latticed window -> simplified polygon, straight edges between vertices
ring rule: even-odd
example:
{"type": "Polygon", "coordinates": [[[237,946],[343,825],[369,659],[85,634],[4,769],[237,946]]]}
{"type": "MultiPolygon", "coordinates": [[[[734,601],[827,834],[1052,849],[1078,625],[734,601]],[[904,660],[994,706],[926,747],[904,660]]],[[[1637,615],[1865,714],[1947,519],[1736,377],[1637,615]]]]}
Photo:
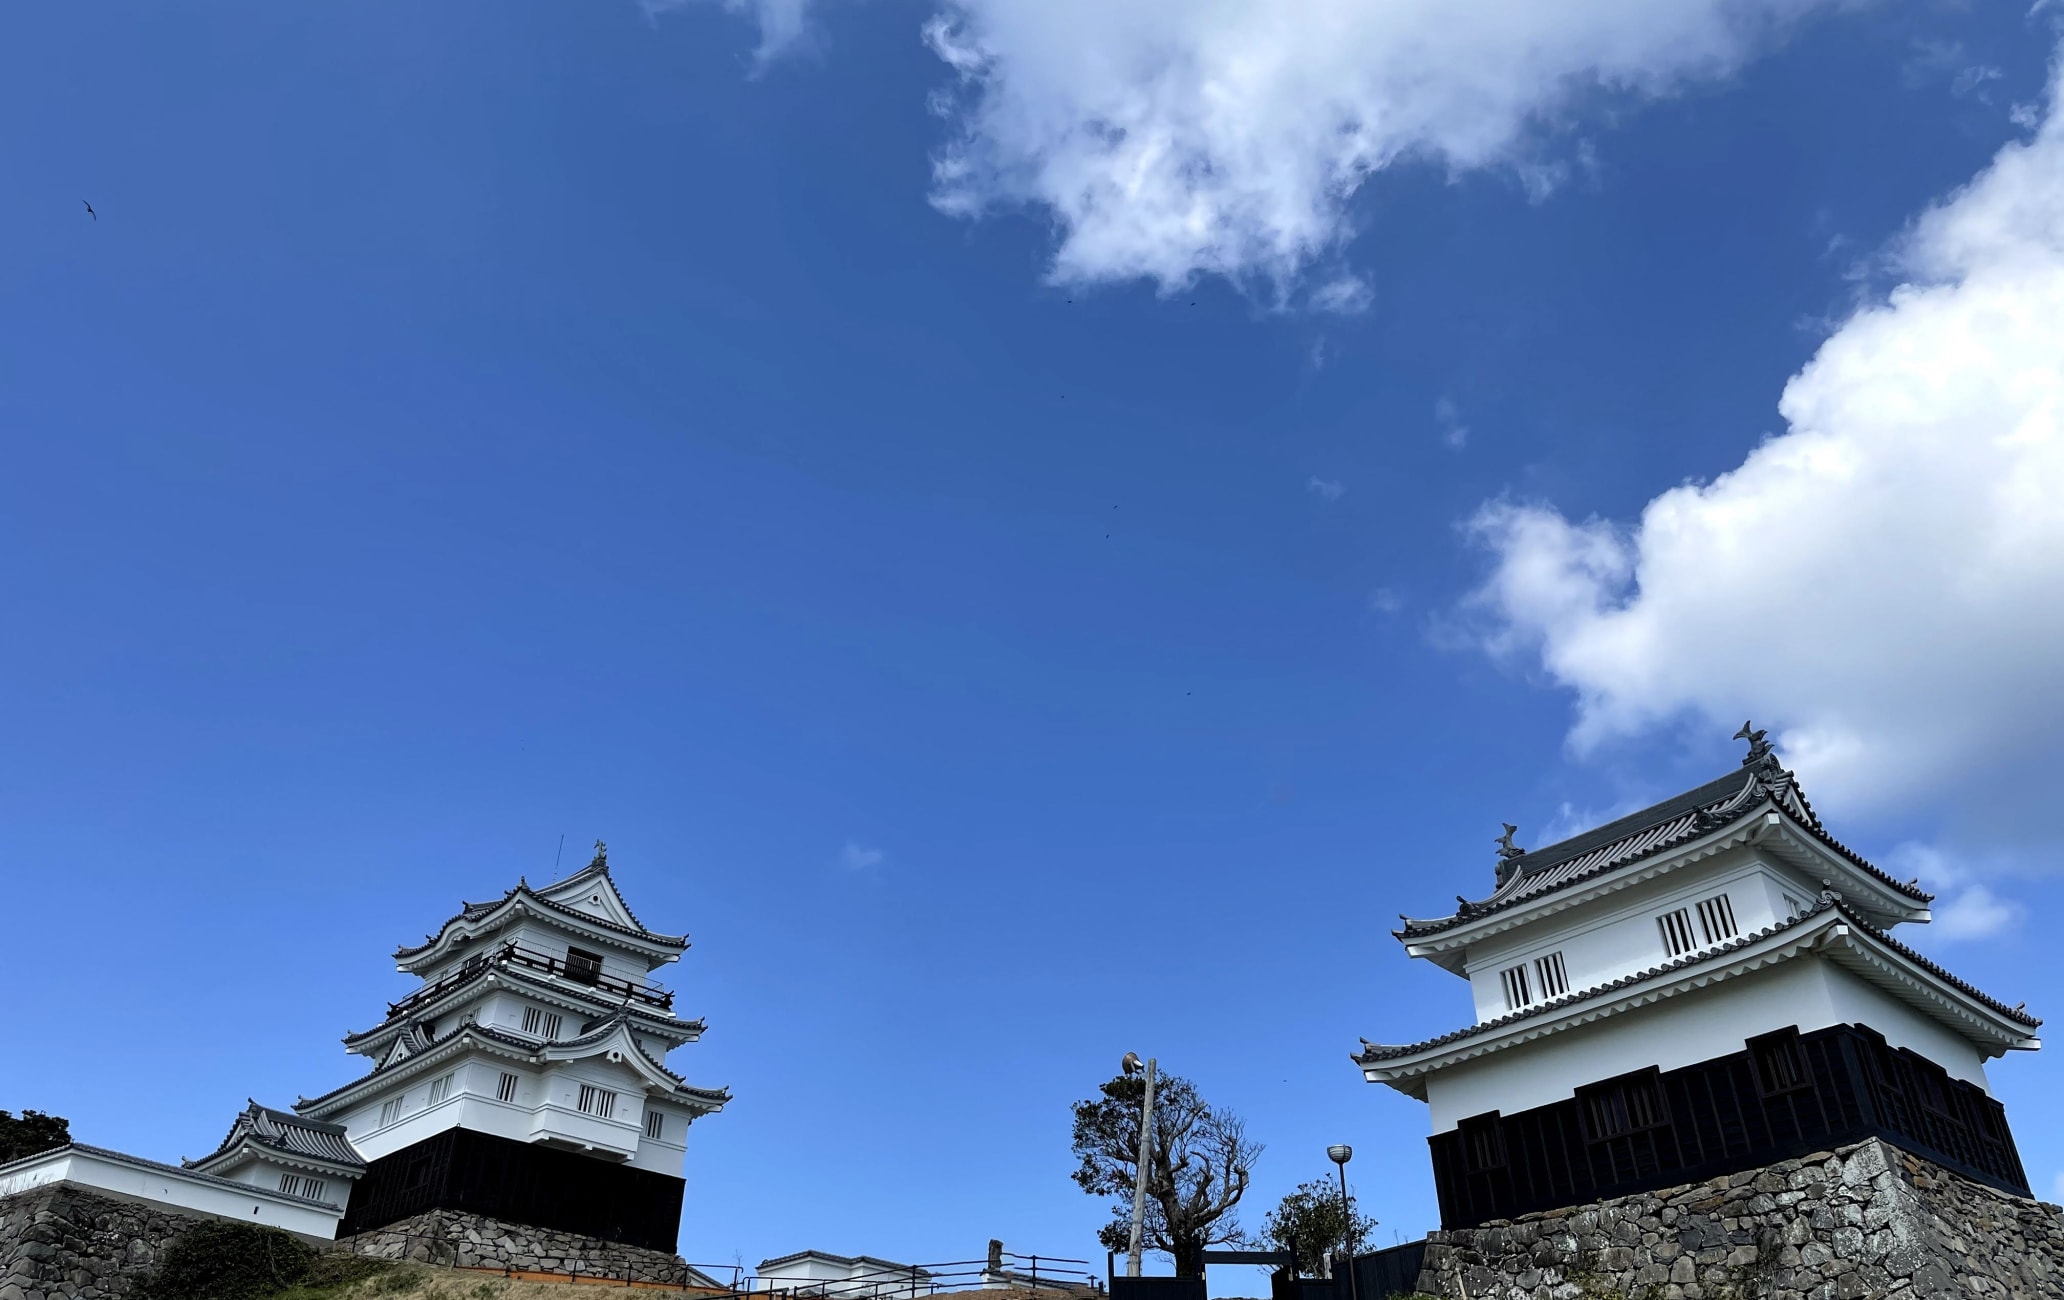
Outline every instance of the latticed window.
{"type": "Polygon", "coordinates": [[[1464,1156],[1468,1170],[1473,1173],[1483,1172],[1503,1167],[1507,1163],[1500,1116],[1491,1114],[1462,1121],[1459,1128],[1463,1143],[1464,1156]]]}
{"type": "Polygon", "coordinates": [[[1691,952],[1695,946],[1691,921],[1688,909],[1679,909],[1659,916],[1658,921],[1666,954],[1673,958],[1691,952]]]}
{"type": "Polygon", "coordinates": [[[1748,1044],[1761,1091],[1766,1096],[1772,1096],[1804,1087],[1810,1082],[1801,1055],[1801,1047],[1796,1029],[1790,1029],[1753,1040],[1748,1044]]]}
{"type": "Polygon", "coordinates": [[[1736,937],[1739,933],[1729,897],[1724,894],[1697,903],[1697,911],[1704,942],[1710,946],[1736,937]]]}
{"type": "Polygon", "coordinates": [[[1562,953],[1558,951],[1536,959],[1534,963],[1540,994],[1543,999],[1552,999],[1562,996],[1568,992],[1569,987],[1562,953]]]}
{"type": "Polygon", "coordinates": [[[383,1103],[380,1112],[379,1125],[385,1126],[396,1122],[402,1115],[405,1098],[398,1096],[383,1103]]]}
{"type": "Polygon", "coordinates": [[[582,1084],[579,1088],[577,1107],[583,1113],[604,1119],[612,1118],[617,1096],[615,1092],[594,1085],[582,1084]]]}
{"type": "Polygon", "coordinates": [[[648,1109],[645,1120],[645,1135],[650,1138],[659,1139],[663,1137],[664,1131],[664,1114],[654,1109],[648,1109]]]}
{"type": "Polygon", "coordinates": [[[433,1080],[429,1088],[428,1104],[435,1105],[447,1099],[451,1094],[455,1082],[456,1072],[452,1072],[433,1080]]]}
{"type": "Polygon", "coordinates": [[[561,1014],[545,1011],[536,1007],[524,1007],[522,1025],[523,1032],[551,1040],[556,1040],[563,1025],[561,1014]]]}
{"type": "Polygon", "coordinates": [[[1668,1122],[1654,1073],[1650,1073],[1617,1080],[1588,1089],[1580,1094],[1586,1126],[1592,1141],[1600,1141],[1663,1125],[1668,1122]]]}
{"type": "Polygon", "coordinates": [[[1533,998],[1530,986],[1527,966],[1523,963],[1500,971],[1499,978],[1508,1010],[1518,1010],[1531,1004],[1533,998]]]}
{"type": "Polygon", "coordinates": [[[279,1190],[286,1195],[300,1197],[312,1200],[321,1200],[326,1185],[320,1180],[295,1174],[282,1174],[280,1181],[279,1190]]]}
{"type": "Polygon", "coordinates": [[[519,1076],[513,1073],[503,1072],[499,1078],[497,1090],[497,1099],[503,1102],[514,1102],[516,1098],[519,1084],[519,1076]]]}

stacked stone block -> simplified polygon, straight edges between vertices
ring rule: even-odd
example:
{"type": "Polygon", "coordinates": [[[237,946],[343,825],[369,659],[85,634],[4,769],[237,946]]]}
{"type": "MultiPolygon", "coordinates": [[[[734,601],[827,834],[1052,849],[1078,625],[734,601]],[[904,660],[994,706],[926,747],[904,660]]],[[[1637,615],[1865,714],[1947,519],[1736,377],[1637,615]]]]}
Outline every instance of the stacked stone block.
{"type": "Polygon", "coordinates": [[[1873,1140],[1701,1183],[1430,1235],[1418,1286],[1421,1293],[1456,1300],[1908,1300],[2064,1300],[2064,1210],[1996,1190],[1873,1140]]]}
{"type": "Polygon", "coordinates": [[[336,1248],[371,1257],[470,1268],[486,1268],[684,1286],[703,1284],[678,1255],[448,1210],[434,1210],[338,1241],[336,1248]]]}

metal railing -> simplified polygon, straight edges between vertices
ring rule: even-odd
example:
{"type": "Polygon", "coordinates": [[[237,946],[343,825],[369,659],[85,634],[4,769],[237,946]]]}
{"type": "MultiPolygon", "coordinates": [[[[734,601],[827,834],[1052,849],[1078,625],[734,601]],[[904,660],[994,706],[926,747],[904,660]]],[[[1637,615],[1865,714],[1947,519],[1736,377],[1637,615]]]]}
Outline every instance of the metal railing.
{"type": "Polygon", "coordinates": [[[570,967],[566,960],[520,947],[512,940],[491,951],[475,954],[453,972],[389,1005],[388,1019],[425,1005],[475,977],[489,965],[516,965],[556,976],[625,999],[663,1010],[671,1010],[674,992],[657,985],[638,983],[604,975],[585,963],[570,967]]]}
{"type": "MultiPolygon", "coordinates": [[[[1089,1297],[1103,1293],[1102,1279],[1087,1268],[1088,1261],[1076,1258],[1003,1252],[998,1258],[909,1265],[881,1264],[834,1279],[747,1275],[732,1265],[732,1295],[753,1300],[912,1300],[935,1295],[986,1290],[1014,1290],[1089,1297]]],[[[690,1265],[714,1276],[713,1265],[690,1265]]]]}

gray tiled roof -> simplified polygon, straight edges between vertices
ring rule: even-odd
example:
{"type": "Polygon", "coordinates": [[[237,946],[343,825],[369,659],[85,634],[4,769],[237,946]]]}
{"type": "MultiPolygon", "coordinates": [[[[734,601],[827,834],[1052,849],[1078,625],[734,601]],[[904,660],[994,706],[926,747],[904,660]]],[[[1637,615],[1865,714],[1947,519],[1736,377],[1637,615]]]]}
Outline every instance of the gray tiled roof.
{"type": "Polygon", "coordinates": [[[214,1153],[199,1160],[185,1162],[189,1168],[210,1162],[226,1154],[245,1140],[290,1156],[302,1156],[349,1167],[362,1168],[366,1163],[349,1141],[344,1126],[277,1111],[252,1101],[237,1117],[227,1135],[214,1153]]]}
{"type": "MultiPolygon", "coordinates": [[[[394,953],[395,960],[405,960],[433,948],[453,926],[463,921],[478,921],[520,894],[528,901],[541,907],[604,929],[671,946],[687,947],[688,936],[670,936],[651,931],[642,925],[626,926],[544,897],[522,882],[498,899],[486,902],[462,902],[461,911],[450,918],[420,944],[400,946],[394,953]]],[[[606,867],[591,866],[567,880],[577,879],[591,871],[606,875],[606,867]]]]}
{"type": "Polygon", "coordinates": [[[1525,903],[1706,835],[1740,819],[1770,800],[1793,815],[1816,839],[1884,885],[1924,906],[1933,897],[1913,885],[1899,882],[1826,833],[1793,776],[1766,754],[1713,781],[1584,833],[1514,858],[1515,872],[1486,899],[1463,901],[1454,915],[1427,919],[1406,918],[1396,937],[1408,942],[1525,903]]]}

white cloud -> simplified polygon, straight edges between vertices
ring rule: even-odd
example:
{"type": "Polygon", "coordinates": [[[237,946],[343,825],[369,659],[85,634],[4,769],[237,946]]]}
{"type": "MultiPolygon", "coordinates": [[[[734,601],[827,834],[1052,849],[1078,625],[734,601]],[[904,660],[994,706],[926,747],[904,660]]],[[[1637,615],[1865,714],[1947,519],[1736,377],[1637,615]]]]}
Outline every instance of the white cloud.
{"type": "Polygon", "coordinates": [[[1309,304],[1313,310],[1342,315],[1354,315],[1364,311],[1373,303],[1374,292],[1365,281],[1351,274],[1344,274],[1329,281],[1314,290],[1310,297],[1309,304]]]}
{"type": "Polygon", "coordinates": [[[1996,897],[1985,885],[1971,885],[1946,902],[1938,902],[1933,908],[1933,926],[1944,940],[1961,940],[1993,937],[2020,920],[2025,910],[2019,903],[1996,897]]]}
{"type": "Polygon", "coordinates": [[[1810,788],[1860,803],[1885,803],[1941,782],[1969,789],[2064,738],[2064,404],[2064,125],[2053,92],[2046,119],[2033,139],[2006,145],[1978,178],[1917,219],[1895,252],[1907,282],[1856,310],[1786,386],[1778,406],[1787,426],[1714,481],[1681,485],[1650,500],[1636,524],[1569,519],[1552,507],[1501,500],[1485,505],[1469,526],[1495,563],[1473,603],[1488,650],[1535,655],[1549,679],[1575,692],[1579,714],[1571,739],[1579,748],[1688,715],[1731,728],[1745,715],[1773,723],[1785,758],[1809,774],[1810,788]]]}
{"type": "Polygon", "coordinates": [[[1204,273],[1272,285],[1279,302],[1314,263],[1323,263],[1352,235],[1348,202],[1369,177],[1402,160],[1424,160],[1454,170],[1509,166],[1532,194],[1559,181],[1570,169],[1539,144],[1595,91],[1650,98],[1727,75],[1792,20],[1835,0],[1481,0],[1463,7],[1444,0],[936,0],[941,11],[926,27],[927,43],[957,74],[958,86],[935,101],[954,131],[935,159],[934,203],[960,216],[1024,204],[1052,216],[1059,237],[1051,275],[1059,282],[1153,279],[1166,291],[1204,273]]]}
{"type": "Polygon", "coordinates": [[[1310,493],[1327,501],[1337,501],[1344,493],[1345,489],[1344,484],[1336,480],[1327,480],[1314,475],[1308,479],[1307,489],[1310,493]]]}
{"type": "Polygon", "coordinates": [[[848,840],[845,845],[840,856],[840,864],[849,870],[862,871],[876,867],[884,861],[885,855],[881,850],[863,846],[856,841],[848,840]]]}
{"type": "Polygon", "coordinates": [[[766,61],[795,47],[805,37],[812,0],[640,0],[647,15],[654,18],[665,12],[701,3],[718,2],[727,13],[752,18],[760,30],[760,42],[755,56],[763,66],[766,61]]]}
{"type": "Polygon", "coordinates": [[[1443,397],[1436,402],[1434,410],[1436,421],[1440,427],[1442,441],[1451,448],[1459,450],[1466,446],[1471,430],[1461,421],[1459,409],[1451,399],[1443,397]]]}
{"type": "Polygon", "coordinates": [[[2027,909],[2019,902],[1997,896],[1988,886],[1973,881],[1973,868],[1935,846],[1912,842],[1897,845],[1885,859],[1886,869],[1897,877],[1914,879],[1939,897],[1932,907],[1934,935],[1946,941],[1988,938],[2004,931],[2022,920],[2027,909]]]}
{"type": "Polygon", "coordinates": [[[1379,613],[1387,615],[1394,615],[1402,611],[1405,603],[1402,595],[1390,587],[1381,587],[1371,594],[1370,601],[1370,608],[1379,613]]]}

